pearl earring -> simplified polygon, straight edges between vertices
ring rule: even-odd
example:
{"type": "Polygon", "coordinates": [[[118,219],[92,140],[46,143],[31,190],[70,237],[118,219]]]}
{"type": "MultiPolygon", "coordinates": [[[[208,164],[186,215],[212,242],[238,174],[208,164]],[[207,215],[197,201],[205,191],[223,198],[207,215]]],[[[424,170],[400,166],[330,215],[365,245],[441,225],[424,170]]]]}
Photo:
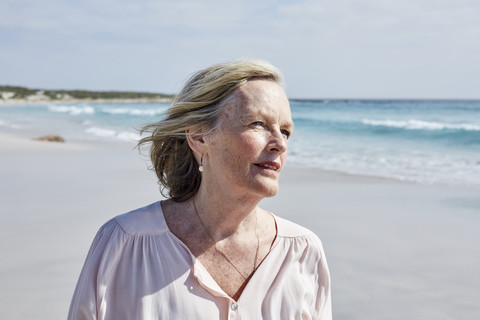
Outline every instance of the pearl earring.
{"type": "Polygon", "coordinates": [[[201,163],[198,169],[200,173],[201,171],[201,174],[204,170],[203,163],[203,156],[201,156],[201,163]]]}

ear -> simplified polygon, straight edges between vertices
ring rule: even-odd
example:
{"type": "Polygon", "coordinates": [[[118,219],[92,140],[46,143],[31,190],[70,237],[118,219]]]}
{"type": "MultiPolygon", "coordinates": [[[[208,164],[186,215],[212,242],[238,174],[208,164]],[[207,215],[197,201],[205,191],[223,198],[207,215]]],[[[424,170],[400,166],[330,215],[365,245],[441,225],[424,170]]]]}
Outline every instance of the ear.
{"type": "Polygon", "coordinates": [[[199,156],[200,156],[206,153],[206,144],[204,138],[204,132],[203,128],[196,128],[190,127],[185,130],[187,141],[189,145],[190,148],[199,156]]]}

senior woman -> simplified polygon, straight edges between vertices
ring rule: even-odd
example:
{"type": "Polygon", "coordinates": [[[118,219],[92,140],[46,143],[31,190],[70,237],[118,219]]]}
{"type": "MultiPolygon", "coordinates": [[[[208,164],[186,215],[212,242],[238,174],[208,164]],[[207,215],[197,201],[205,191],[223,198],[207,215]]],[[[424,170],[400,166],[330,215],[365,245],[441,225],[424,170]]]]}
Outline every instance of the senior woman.
{"type": "Polygon", "coordinates": [[[287,143],[293,129],[289,102],[284,92],[280,72],[268,63],[257,60],[241,60],[230,63],[214,65],[193,75],[178,95],[163,119],[144,128],[149,134],[138,145],[150,144],[151,161],[164,191],[168,192],[169,200],[161,201],[116,217],[105,224],[99,231],[90,249],[71,303],[68,319],[331,319],[330,277],[321,241],[310,231],[258,207],[260,200],[277,194],[279,176],[287,158],[287,143]]]}

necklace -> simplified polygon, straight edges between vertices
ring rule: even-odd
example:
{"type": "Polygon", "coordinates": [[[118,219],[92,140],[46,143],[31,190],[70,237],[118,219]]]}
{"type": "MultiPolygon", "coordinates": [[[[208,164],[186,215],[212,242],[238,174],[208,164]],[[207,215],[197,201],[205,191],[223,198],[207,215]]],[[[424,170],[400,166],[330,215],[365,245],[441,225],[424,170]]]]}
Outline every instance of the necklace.
{"type": "Polygon", "coordinates": [[[222,251],[217,248],[217,242],[214,238],[209,231],[209,230],[203,221],[200,217],[195,204],[195,201],[192,199],[193,206],[197,217],[201,224],[204,230],[213,242],[215,251],[219,253],[238,273],[242,278],[246,281],[252,276],[257,267],[257,262],[259,247],[259,239],[257,231],[258,223],[258,218],[256,214],[256,219],[255,234],[257,239],[257,243],[254,261],[253,262],[253,268],[249,275],[245,276],[235,265],[222,251]]]}

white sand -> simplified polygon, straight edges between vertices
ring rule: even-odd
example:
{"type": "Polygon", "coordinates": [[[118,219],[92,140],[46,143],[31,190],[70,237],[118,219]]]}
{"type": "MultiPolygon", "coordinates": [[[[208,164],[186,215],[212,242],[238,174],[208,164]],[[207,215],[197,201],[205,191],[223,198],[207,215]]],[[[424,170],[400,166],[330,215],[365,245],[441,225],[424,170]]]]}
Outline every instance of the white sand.
{"type": "Polygon", "coordinates": [[[314,230],[323,241],[332,275],[334,315],[338,319],[480,319],[480,190],[437,186],[425,186],[388,180],[324,173],[314,170],[286,170],[278,201],[269,198],[264,202],[273,210],[314,230]]]}
{"type": "MultiPolygon", "coordinates": [[[[280,195],[263,201],[263,206],[279,215],[293,220],[314,230],[323,240],[332,275],[335,319],[480,319],[480,281],[480,189],[425,186],[387,180],[328,173],[318,170],[287,167],[282,178],[280,195]]],[[[146,169],[146,161],[132,148],[123,144],[60,144],[30,141],[9,135],[0,134],[0,277],[0,319],[65,319],[71,296],[89,246],[98,228],[113,216],[161,199],[154,174],[146,169]]]]}

